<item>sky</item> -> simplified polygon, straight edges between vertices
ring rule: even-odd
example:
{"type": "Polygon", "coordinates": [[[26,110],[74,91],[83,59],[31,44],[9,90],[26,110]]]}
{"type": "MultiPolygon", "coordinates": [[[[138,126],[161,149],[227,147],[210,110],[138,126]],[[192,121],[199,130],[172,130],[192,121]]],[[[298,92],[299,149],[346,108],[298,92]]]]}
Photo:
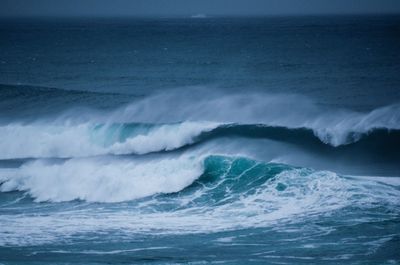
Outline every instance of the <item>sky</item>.
{"type": "Polygon", "coordinates": [[[229,16],[241,15],[245,16],[260,15],[309,15],[332,14],[382,14],[391,13],[400,14],[400,0],[0,0],[0,17],[48,16],[97,16],[101,17],[108,16],[187,16],[199,14],[214,16],[220,15],[229,16]]]}

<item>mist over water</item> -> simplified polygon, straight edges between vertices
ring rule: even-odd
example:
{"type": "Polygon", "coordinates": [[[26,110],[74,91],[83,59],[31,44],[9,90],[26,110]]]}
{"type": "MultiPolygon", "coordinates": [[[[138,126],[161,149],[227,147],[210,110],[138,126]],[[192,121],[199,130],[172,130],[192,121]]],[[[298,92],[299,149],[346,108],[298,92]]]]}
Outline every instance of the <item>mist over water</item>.
{"type": "Polygon", "coordinates": [[[260,18],[205,18],[199,19],[69,20],[52,23],[45,21],[30,23],[8,20],[0,25],[2,40],[0,47],[0,264],[67,264],[140,263],[171,264],[186,263],[261,264],[294,263],[397,264],[400,260],[397,249],[400,236],[400,118],[398,17],[260,18]]]}

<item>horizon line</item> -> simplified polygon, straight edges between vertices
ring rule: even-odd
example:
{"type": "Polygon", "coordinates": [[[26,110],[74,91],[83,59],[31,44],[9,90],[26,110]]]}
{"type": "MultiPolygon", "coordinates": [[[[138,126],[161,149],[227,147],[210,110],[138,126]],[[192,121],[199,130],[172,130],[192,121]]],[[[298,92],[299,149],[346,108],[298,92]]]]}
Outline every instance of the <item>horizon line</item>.
{"type": "Polygon", "coordinates": [[[55,18],[65,19],[69,18],[73,19],[86,18],[110,19],[117,18],[140,18],[179,19],[189,19],[200,20],[212,18],[263,18],[286,17],[324,17],[339,16],[346,17],[353,16],[357,17],[374,16],[400,16],[400,12],[394,11],[396,12],[361,12],[337,13],[333,12],[315,13],[291,13],[269,14],[210,14],[202,13],[167,15],[158,14],[136,15],[135,14],[129,15],[103,15],[55,15],[51,14],[43,15],[32,14],[28,15],[0,15],[0,19],[40,19],[55,18]]]}

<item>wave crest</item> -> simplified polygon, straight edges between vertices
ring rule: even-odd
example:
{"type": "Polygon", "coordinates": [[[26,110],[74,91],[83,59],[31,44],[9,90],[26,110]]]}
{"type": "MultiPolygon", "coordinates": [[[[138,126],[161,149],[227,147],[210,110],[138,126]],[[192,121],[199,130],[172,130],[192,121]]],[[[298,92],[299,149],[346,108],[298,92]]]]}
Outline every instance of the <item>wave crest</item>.
{"type": "Polygon", "coordinates": [[[255,205],[257,209],[264,208],[266,203],[272,206],[265,208],[267,212],[274,211],[279,208],[284,208],[284,204],[296,203],[300,201],[311,202],[305,209],[301,203],[298,208],[304,211],[324,203],[324,208],[330,205],[334,208],[337,204],[348,203],[357,197],[358,201],[364,200],[370,202],[375,195],[367,193],[367,188],[360,189],[352,185],[357,185],[363,181],[353,182],[349,179],[327,171],[315,171],[308,168],[293,167],[285,164],[267,163],[242,157],[210,155],[208,156],[182,156],[165,159],[112,159],[98,158],[70,159],[63,162],[57,162],[46,160],[40,160],[29,162],[14,170],[1,171],[0,178],[1,183],[0,191],[4,192],[16,190],[26,191],[37,201],[49,201],[56,202],[76,200],[82,200],[94,202],[117,202],[133,200],[159,194],[161,196],[153,198],[154,207],[159,209],[169,203],[179,205],[183,209],[195,208],[214,209],[210,206],[231,207],[242,209],[238,205],[249,204],[243,208],[252,209],[251,205],[255,205]],[[361,196],[359,192],[369,194],[361,196]],[[176,192],[176,196],[169,195],[176,192]]]}
{"type": "Polygon", "coordinates": [[[82,157],[111,154],[142,154],[159,151],[172,150],[194,142],[196,137],[203,132],[210,131],[219,125],[215,123],[188,122],[173,124],[115,124],[93,125],[89,123],[81,124],[30,124],[26,125],[18,124],[12,124],[0,127],[0,133],[2,140],[0,143],[0,159],[26,158],[45,158],[56,157],[60,158],[75,157],[82,157]]]}
{"type": "Polygon", "coordinates": [[[376,128],[363,133],[349,130],[346,134],[340,133],[336,137],[331,136],[331,132],[321,132],[306,128],[297,128],[277,127],[260,124],[220,124],[213,122],[182,122],[184,123],[161,124],[122,123],[102,124],[93,125],[89,123],[79,124],[11,124],[4,126],[0,126],[0,134],[2,138],[0,145],[0,159],[29,158],[52,158],[85,157],[103,155],[146,154],[148,153],[175,150],[192,144],[204,142],[222,137],[240,137],[269,139],[297,145],[307,150],[316,151],[345,152],[356,149],[361,152],[381,153],[383,149],[387,155],[399,155],[398,151],[400,140],[400,130],[390,130],[383,128],[376,128]],[[336,141],[335,145],[326,145],[327,140],[336,141]],[[338,144],[338,138],[342,141],[338,144]]]}
{"type": "Polygon", "coordinates": [[[7,171],[2,174],[3,183],[0,190],[4,192],[15,190],[26,191],[37,201],[49,201],[56,202],[76,200],[82,200],[96,202],[117,202],[131,200],[156,194],[176,192],[181,190],[192,183],[202,173],[202,165],[192,158],[182,158],[178,159],[169,159],[154,161],[103,160],[99,159],[71,159],[59,164],[40,160],[26,164],[14,171],[7,171]]]}

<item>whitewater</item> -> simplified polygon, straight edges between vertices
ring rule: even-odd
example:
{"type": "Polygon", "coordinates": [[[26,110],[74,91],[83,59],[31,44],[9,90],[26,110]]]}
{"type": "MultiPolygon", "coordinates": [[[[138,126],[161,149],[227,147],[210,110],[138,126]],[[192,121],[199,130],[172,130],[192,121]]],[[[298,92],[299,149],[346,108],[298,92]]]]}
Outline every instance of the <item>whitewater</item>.
{"type": "Polygon", "coordinates": [[[400,102],[398,71],[397,18],[332,18],[325,20],[314,18],[271,19],[257,18],[204,18],[200,19],[131,20],[35,22],[30,23],[10,21],[0,24],[0,99],[0,264],[346,264],[399,264],[400,220],[400,102]]]}
{"type": "MultiPolygon", "coordinates": [[[[251,229],[286,231],[288,226],[298,226],[293,233],[303,233],[307,223],[346,216],[344,220],[355,226],[384,221],[394,222],[400,212],[400,178],[396,176],[398,170],[400,109],[398,103],[365,112],[327,108],[321,109],[310,99],[294,95],[254,94],[220,96],[216,99],[204,98],[193,101],[180,90],[174,90],[138,99],[114,110],[101,111],[87,108],[87,115],[82,118],[73,108],[45,118],[29,121],[5,122],[0,126],[2,167],[0,171],[1,210],[0,244],[5,247],[16,246],[32,246],[62,242],[67,245],[87,234],[113,236],[116,231],[121,231],[118,240],[124,240],[132,236],[183,236],[226,233],[251,229]],[[342,173],[324,169],[324,155],[329,161],[331,153],[341,157],[357,153],[365,158],[358,163],[367,163],[379,149],[375,144],[385,147],[391,158],[384,161],[392,170],[389,177],[349,174],[345,163],[341,164],[342,173]],[[167,113],[168,103],[174,97],[176,106],[167,113]],[[305,167],[300,157],[308,156],[310,167],[305,167]],[[287,151],[292,149],[294,155],[288,158],[287,151]],[[289,107],[295,101],[298,110],[289,107]],[[384,206],[385,211],[376,211],[384,206]]],[[[119,249],[110,252],[61,250],[77,254],[113,254],[131,250],[119,249]]],[[[217,242],[233,242],[235,237],[217,238],[217,242]]],[[[396,237],[392,233],[384,236],[388,239],[396,237]]]]}

